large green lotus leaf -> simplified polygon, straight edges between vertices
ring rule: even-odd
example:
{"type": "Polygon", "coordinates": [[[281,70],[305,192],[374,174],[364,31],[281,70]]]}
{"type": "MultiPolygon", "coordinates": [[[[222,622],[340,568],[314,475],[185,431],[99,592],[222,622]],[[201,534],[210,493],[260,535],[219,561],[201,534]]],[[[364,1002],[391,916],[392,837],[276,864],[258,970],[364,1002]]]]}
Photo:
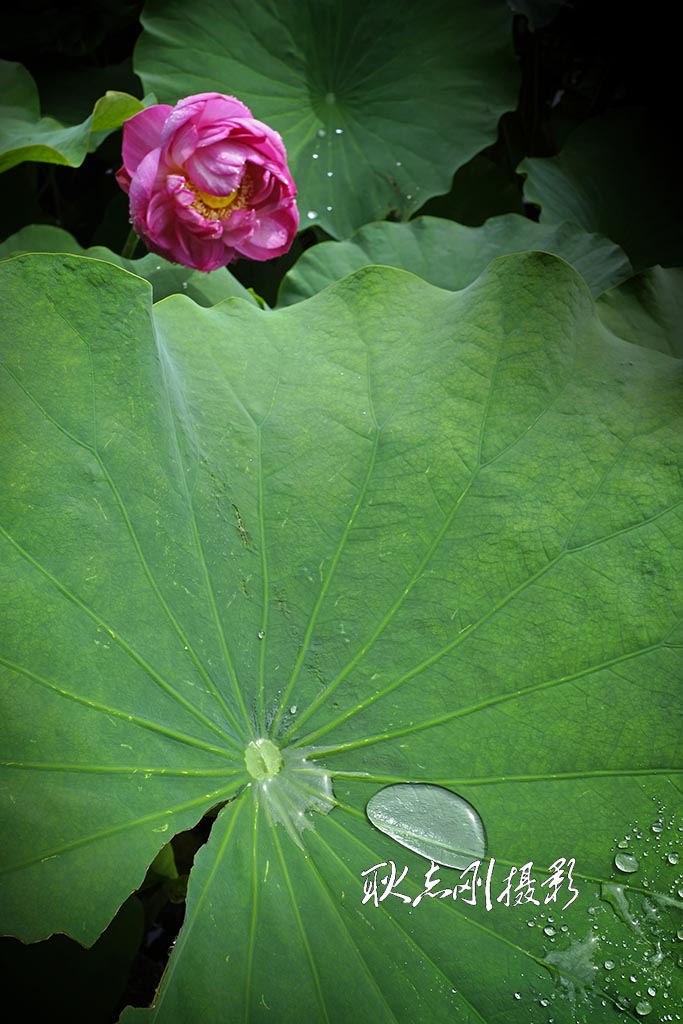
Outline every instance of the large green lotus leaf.
{"type": "Polygon", "coordinates": [[[567,138],[559,155],[551,158],[526,158],[517,170],[526,176],[525,199],[541,205],[541,222],[550,224],[571,219],[588,231],[600,233],[620,244],[637,270],[660,264],[667,266],[683,264],[683,194],[680,187],[680,160],[670,126],[657,122],[650,112],[638,109],[624,109],[609,112],[584,123],[567,138]]]}
{"type": "Polygon", "coordinates": [[[681,362],[619,339],[602,327],[580,275],[553,256],[535,253],[499,259],[467,290],[447,293],[395,268],[365,268],[296,307],[267,313],[235,298],[205,310],[179,294],[151,307],[149,285],[111,265],[73,256],[33,255],[6,261],[0,269],[7,297],[3,371],[3,559],[2,928],[32,941],[57,928],[91,943],[171,836],[226,800],[191,872],[186,919],[152,1008],[124,1011],[125,1024],[223,1020],[460,1022],[613,1021],[615,1002],[649,1002],[660,1014],[683,999],[676,968],[681,912],[680,828],[683,529],[681,362]],[[431,894],[420,899],[431,863],[370,825],[365,805],[386,784],[425,783],[452,789],[479,814],[489,847],[475,894],[432,895],[471,880],[450,868],[434,868],[431,894]],[[535,888],[505,895],[507,875],[531,861],[535,888]],[[382,884],[393,861],[406,903],[382,884]],[[559,892],[549,883],[563,857],[559,892]]]}
{"type": "Polygon", "coordinates": [[[334,237],[346,237],[365,222],[382,219],[392,211],[405,219],[431,196],[448,192],[454,171],[495,139],[499,115],[514,106],[519,81],[511,48],[511,14],[498,0],[426,0],[418,6],[391,0],[301,3],[291,0],[272,5],[242,0],[226,5],[218,0],[198,0],[190,6],[180,0],[150,0],[142,14],[143,31],[135,51],[135,69],[147,89],[169,104],[183,96],[212,90],[237,96],[261,119],[282,133],[298,192],[302,226],[319,223],[334,237]]]}
{"type": "Polygon", "coordinates": [[[80,166],[88,152],[93,135],[117,129],[129,118],[144,108],[143,102],[127,93],[110,91],[97,101],[91,114],[80,124],[67,127],[52,117],[40,117],[40,104],[37,90],[31,75],[21,64],[0,60],[0,94],[2,101],[0,108],[0,171],[4,171],[24,161],[34,161],[73,166],[80,166]]]}
{"type": "Polygon", "coordinates": [[[196,271],[180,265],[171,263],[154,254],[148,254],[138,259],[128,259],[103,246],[83,248],[71,234],[63,229],[49,225],[27,225],[0,244],[0,258],[29,252],[52,253],[72,253],[106,261],[114,264],[149,281],[153,288],[153,295],[155,302],[173,293],[183,293],[200,305],[211,306],[228,297],[239,297],[251,302],[256,301],[248,290],[225,268],[209,272],[196,271]]]}
{"type": "Polygon", "coordinates": [[[438,218],[420,217],[407,224],[377,223],[364,226],[348,241],[323,243],[306,250],[283,281],[278,298],[278,305],[289,305],[312,295],[357,269],[372,264],[392,266],[409,271],[442,288],[458,290],[470,285],[494,258],[514,252],[542,250],[562,257],[580,272],[596,297],[631,275],[630,263],[621,249],[606,238],[589,234],[574,224],[541,225],[513,213],[489,219],[482,227],[468,227],[438,218]]]}
{"type": "Polygon", "coordinates": [[[605,325],[620,337],[637,344],[643,344],[678,357],[683,357],[683,268],[652,267],[629,279],[601,296],[596,308],[605,325]]]}

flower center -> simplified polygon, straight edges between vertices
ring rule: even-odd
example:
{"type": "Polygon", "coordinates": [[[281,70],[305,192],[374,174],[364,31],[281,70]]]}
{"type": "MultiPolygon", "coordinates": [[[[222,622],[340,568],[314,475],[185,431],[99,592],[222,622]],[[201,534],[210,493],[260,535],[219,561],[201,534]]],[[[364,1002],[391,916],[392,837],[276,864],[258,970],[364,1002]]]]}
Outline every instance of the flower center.
{"type": "Polygon", "coordinates": [[[240,186],[227,196],[217,196],[201,190],[186,178],[187,187],[194,193],[195,197],[191,207],[196,210],[207,220],[220,220],[227,219],[233,211],[247,208],[256,189],[256,183],[253,179],[253,173],[247,165],[240,186]]]}
{"type": "Polygon", "coordinates": [[[214,220],[224,219],[229,216],[232,211],[231,208],[238,196],[240,189],[236,189],[227,196],[218,196],[207,193],[197,188],[188,181],[188,186],[194,193],[196,197],[191,206],[207,219],[214,220]]]}

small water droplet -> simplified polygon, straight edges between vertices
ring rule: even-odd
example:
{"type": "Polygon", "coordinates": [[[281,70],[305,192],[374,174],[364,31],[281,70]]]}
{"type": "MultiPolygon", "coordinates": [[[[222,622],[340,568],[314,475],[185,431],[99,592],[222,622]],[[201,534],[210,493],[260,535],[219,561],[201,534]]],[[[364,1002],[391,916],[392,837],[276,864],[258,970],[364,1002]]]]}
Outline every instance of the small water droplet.
{"type": "Polygon", "coordinates": [[[654,986],[649,986],[647,990],[647,994],[651,997],[657,996],[656,995],[656,990],[654,986]]]}
{"type": "Polygon", "coordinates": [[[325,128],[319,128],[317,132],[317,136],[320,138],[325,138],[327,133],[325,128]]]}
{"type": "Polygon", "coordinates": [[[637,871],[639,867],[639,862],[631,853],[618,853],[614,859],[614,863],[618,870],[627,874],[632,873],[637,871]]]}
{"type": "Polygon", "coordinates": [[[183,281],[181,286],[183,290],[187,290],[188,286],[188,282],[187,281],[183,281]]]}
{"type": "Polygon", "coordinates": [[[662,833],[663,829],[663,824],[661,820],[659,820],[651,825],[651,829],[653,833],[658,834],[662,833]]]}
{"type": "Polygon", "coordinates": [[[319,154],[317,153],[313,153],[312,155],[312,159],[316,160],[319,159],[319,154]]]}
{"type": "Polygon", "coordinates": [[[678,852],[671,852],[667,855],[667,859],[670,865],[674,865],[679,863],[680,856],[678,852]]]}
{"type": "Polygon", "coordinates": [[[295,715],[296,714],[298,709],[296,705],[292,705],[289,710],[291,715],[295,715]]]}
{"type": "Polygon", "coordinates": [[[629,843],[627,839],[623,839],[617,844],[619,849],[627,849],[629,845],[629,843]]]}
{"type": "Polygon", "coordinates": [[[327,212],[331,212],[333,208],[333,207],[328,205],[326,208],[327,212]]]}
{"type": "Polygon", "coordinates": [[[259,640],[263,639],[265,635],[265,633],[263,630],[259,630],[257,634],[259,640]]]}
{"type": "Polygon", "coordinates": [[[636,1013],[640,1016],[645,1016],[652,1012],[652,1007],[650,1003],[646,1000],[641,1000],[636,1004],[635,1009],[636,1013]]]}
{"type": "Polygon", "coordinates": [[[683,928],[682,928],[678,930],[676,934],[676,938],[681,941],[683,941],[683,928]]]}
{"type": "Polygon", "coordinates": [[[543,930],[545,935],[549,937],[554,937],[556,934],[556,929],[550,925],[547,925],[543,930]]]}
{"type": "Polygon", "coordinates": [[[398,167],[402,166],[402,162],[400,161],[396,161],[395,166],[398,167]]]}
{"type": "Polygon", "coordinates": [[[606,960],[604,963],[604,966],[606,970],[610,971],[614,969],[615,965],[614,961],[610,960],[606,960]]]}
{"type": "Polygon", "coordinates": [[[343,134],[343,129],[338,128],[336,129],[335,130],[335,134],[339,135],[343,134]]]}
{"type": "Polygon", "coordinates": [[[331,178],[334,174],[334,172],[332,171],[328,171],[327,173],[327,177],[331,178]]]}
{"type": "Polygon", "coordinates": [[[514,995],[515,1000],[521,1000],[521,993],[517,992],[515,992],[514,995]]]}
{"type": "Polygon", "coordinates": [[[317,212],[310,209],[307,213],[307,217],[309,220],[313,220],[317,218],[318,216],[317,212]]]}

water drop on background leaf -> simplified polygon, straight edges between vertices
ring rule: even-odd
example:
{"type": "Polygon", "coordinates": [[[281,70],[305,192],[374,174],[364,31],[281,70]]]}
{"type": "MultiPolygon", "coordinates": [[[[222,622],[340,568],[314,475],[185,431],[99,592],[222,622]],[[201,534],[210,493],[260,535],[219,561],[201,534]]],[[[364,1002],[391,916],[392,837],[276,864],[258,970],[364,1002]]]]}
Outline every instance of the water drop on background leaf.
{"type": "Polygon", "coordinates": [[[474,860],[480,860],[486,855],[487,843],[483,822],[474,807],[452,791],[438,786],[425,784],[395,784],[385,788],[371,798],[366,807],[368,818],[377,828],[407,848],[434,862],[463,870],[474,860]]]}

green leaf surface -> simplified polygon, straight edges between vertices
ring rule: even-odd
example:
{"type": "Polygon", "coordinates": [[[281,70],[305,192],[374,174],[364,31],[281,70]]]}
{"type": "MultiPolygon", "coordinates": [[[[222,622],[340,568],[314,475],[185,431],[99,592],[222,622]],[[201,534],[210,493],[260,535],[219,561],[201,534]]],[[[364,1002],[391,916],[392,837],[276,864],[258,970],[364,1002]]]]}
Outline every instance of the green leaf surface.
{"type": "Polygon", "coordinates": [[[619,244],[626,252],[637,270],[660,264],[666,266],[683,264],[683,193],[680,187],[681,173],[677,141],[668,124],[662,123],[649,111],[638,109],[614,110],[585,122],[567,138],[559,155],[551,158],[526,158],[517,170],[528,177],[524,188],[526,200],[541,205],[541,222],[551,224],[570,219],[588,231],[602,234],[619,244]]]}
{"type": "Polygon", "coordinates": [[[234,298],[207,310],[178,295],[150,307],[150,285],[105,263],[74,256],[20,256],[0,266],[6,300],[3,364],[3,549],[2,872],[1,927],[32,941],[57,928],[91,943],[171,836],[226,800],[190,874],[185,922],[152,1008],[125,1010],[124,1024],[179,1024],[188,1020],[399,1021],[589,1024],[613,1021],[615,1003],[629,1000],[625,1018],[635,1020],[638,989],[660,1015],[680,1002],[680,832],[683,528],[681,362],[614,337],[596,317],[589,291],[570,266],[546,254],[525,254],[497,259],[471,287],[452,294],[390,267],[363,269],[305,303],[269,313],[234,298]],[[472,805],[485,825],[489,853],[479,876],[438,868],[440,898],[426,888],[425,861],[371,826],[364,808],[384,785],[408,782],[444,786],[472,805]],[[614,857],[625,850],[639,869],[620,873],[614,857]],[[530,890],[517,869],[529,863],[530,890]]]}
{"type": "Polygon", "coordinates": [[[683,268],[652,267],[606,292],[600,299],[596,308],[604,324],[618,336],[636,344],[643,344],[683,359],[683,268]]]}
{"type": "Polygon", "coordinates": [[[630,263],[621,249],[606,238],[590,234],[573,224],[541,225],[514,214],[489,219],[482,227],[468,227],[438,218],[420,217],[407,224],[377,223],[364,226],[349,241],[322,243],[307,250],[284,278],[278,298],[278,305],[289,305],[315,294],[333,282],[364,266],[375,264],[386,265],[409,271],[439,287],[457,291],[470,285],[494,258],[511,253],[538,250],[559,255],[577,269],[596,296],[631,275],[630,263]]]}
{"type": "Polygon", "coordinates": [[[212,306],[226,298],[237,297],[256,303],[255,299],[226,268],[208,272],[195,271],[183,266],[171,263],[156,255],[150,253],[138,259],[127,259],[103,246],[83,248],[69,232],[55,226],[35,224],[23,228],[0,244],[0,259],[24,253],[72,253],[112,263],[148,281],[153,286],[153,295],[155,302],[175,293],[185,294],[201,306],[212,306]]]}
{"type": "Polygon", "coordinates": [[[302,226],[318,223],[334,237],[346,237],[365,222],[382,219],[392,211],[405,219],[432,196],[448,192],[454,171],[495,139],[499,115],[514,107],[518,80],[512,52],[510,12],[497,0],[427,0],[418,6],[381,0],[371,5],[358,0],[340,4],[327,0],[304,5],[292,0],[266,5],[239,0],[228,7],[217,0],[200,0],[189,7],[178,0],[150,0],[142,16],[143,31],[135,52],[135,69],[146,87],[168,104],[190,94],[212,91],[234,94],[251,108],[255,116],[281,132],[298,191],[302,226]]]}
{"type": "Polygon", "coordinates": [[[127,93],[109,91],[97,101],[91,114],[80,124],[67,126],[50,117],[41,117],[38,93],[31,75],[21,64],[0,60],[0,94],[2,101],[0,108],[0,171],[4,171],[24,161],[35,161],[79,167],[87,155],[93,134],[107,132],[120,127],[125,120],[144,108],[143,102],[127,93]]]}

